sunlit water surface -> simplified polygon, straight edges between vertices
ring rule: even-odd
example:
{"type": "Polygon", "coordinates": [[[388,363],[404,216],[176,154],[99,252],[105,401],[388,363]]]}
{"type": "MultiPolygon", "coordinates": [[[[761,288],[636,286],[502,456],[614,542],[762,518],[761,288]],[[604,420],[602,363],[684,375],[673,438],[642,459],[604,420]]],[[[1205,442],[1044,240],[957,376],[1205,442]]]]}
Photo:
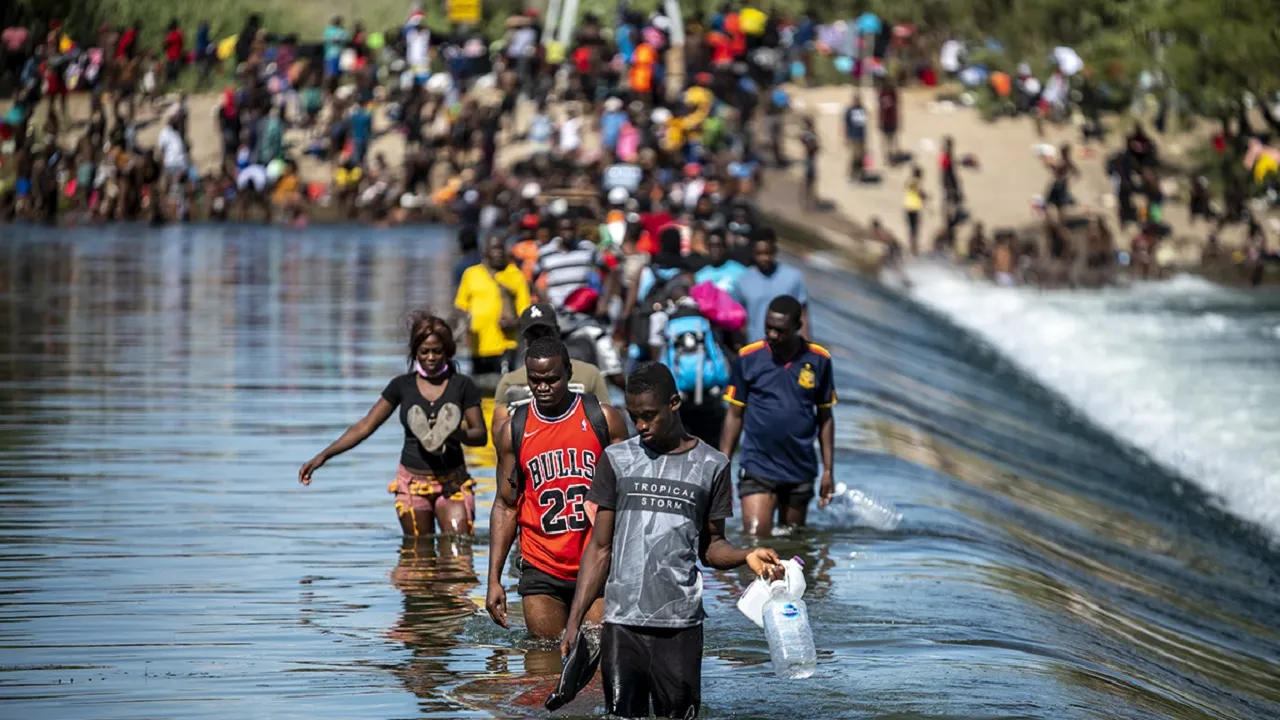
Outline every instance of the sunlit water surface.
{"type": "MultiPolygon", "coordinates": [[[[482,612],[487,516],[493,490],[491,449],[468,454],[480,486],[478,538],[402,541],[385,486],[394,474],[401,430],[387,426],[365,444],[321,469],[309,489],[296,484],[297,467],[366,411],[390,377],[404,370],[405,313],[420,306],[449,308],[453,241],[443,229],[118,228],[6,231],[0,257],[0,718],[433,718],[535,715],[559,665],[556,653],[493,625],[482,612]]],[[[764,638],[733,606],[747,579],[743,572],[708,572],[703,716],[717,718],[921,717],[1168,718],[1280,717],[1280,565],[1266,532],[1237,520],[1191,484],[1091,425],[970,335],[861,279],[810,267],[815,331],[837,360],[838,479],[893,502],[906,518],[890,533],[866,529],[816,511],[813,529],[771,541],[783,555],[801,554],[811,572],[808,600],[820,656],[818,675],[807,681],[774,681],[764,638]]],[[[600,702],[589,692],[575,711],[590,713],[600,702]]]]}

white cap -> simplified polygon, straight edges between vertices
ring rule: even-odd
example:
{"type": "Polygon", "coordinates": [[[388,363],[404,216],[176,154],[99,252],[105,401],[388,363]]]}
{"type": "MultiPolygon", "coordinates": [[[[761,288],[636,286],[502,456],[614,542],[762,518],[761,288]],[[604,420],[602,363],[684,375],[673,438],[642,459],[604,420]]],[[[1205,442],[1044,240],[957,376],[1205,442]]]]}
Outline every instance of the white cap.
{"type": "Polygon", "coordinates": [[[622,187],[615,187],[608,192],[608,200],[611,205],[623,205],[629,197],[628,191],[622,187]]]}
{"type": "Polygon", "coordinates": [[[568,211],[568,202],[563,198],[558,198],[549,203],[548,210],[550,214],[557,217],[562,216],[568,211]]]}
{"type": "Polygon", "coordinates": [[[529,200],[535,199],[539,195],[541,194],[541,186],[537,183],[528,183],[522,188],[521,193],[522,198],[529,200]]]}
{"type": "Polygon", "coordinates": [[[661,107],[654,109],[651,115],[651,121],[655,124],[663,124],[671,120],[672,116],[671,112],[665,108],[661,107]]]}

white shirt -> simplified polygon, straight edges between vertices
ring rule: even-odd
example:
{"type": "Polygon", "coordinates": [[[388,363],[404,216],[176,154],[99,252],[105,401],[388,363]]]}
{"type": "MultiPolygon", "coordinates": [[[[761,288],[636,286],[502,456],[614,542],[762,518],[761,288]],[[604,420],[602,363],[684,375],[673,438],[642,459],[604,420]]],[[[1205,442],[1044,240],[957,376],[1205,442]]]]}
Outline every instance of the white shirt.
{"type": "Polygon", "coordinates": [[[163,155],[163,165],[167,168],[185,168],[187,164],[187,151],[185,143],[179,133],[171,125],[165,125],[160,132],[157,144],[163,155]]]}
{"type": "Polygon", "coordinates": [[[411,68],[421,67],[429,65],[428,55],[429,51],[430,31],[426,29],[410,29],[406,34],[406,60],[411,68]]]}
{"type": "Polygon", "coordinates": [[[562,152],[573,152],[581,146],[580,130],[582,122],[580,118],[572,117],[565,120],[560,129],[560,148],[562,152]]]}
{"type": "Polygon", "coordinates": [[[537,31],[532,28],[521,28],[514,31],[511,36],[507,51],[508,57],[517,58],[532,55],[537,38],[537,31]]]}
{"type": "Polygon", "coordinates": [[[683,195],[684,205],[687,209],[693,209],[702,195],[707,181],[699,177],[685,182],[683,195]]]}
{"type": "Polygon", "coordinates": [[[963,49],[963,44],[956,40],[948,40],[943,46],[940,52],[940,65],[945,71],[953,73],[958,72],[961,68],[960,55],[963,49]]]}

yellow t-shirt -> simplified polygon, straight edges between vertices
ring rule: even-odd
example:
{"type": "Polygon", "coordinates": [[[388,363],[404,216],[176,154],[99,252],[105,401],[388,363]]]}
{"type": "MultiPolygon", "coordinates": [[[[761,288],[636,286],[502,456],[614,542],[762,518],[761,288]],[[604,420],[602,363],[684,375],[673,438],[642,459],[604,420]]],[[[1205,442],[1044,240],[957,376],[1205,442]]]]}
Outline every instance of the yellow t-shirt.
{"type": "Polygon", "coordinates": [[[516,348],[518,328],[504,329],[500,326],[503,315],[503,294],[499,287],[499,283],[510,292],[513,317],[517,319],[530,304],[530,293],[525,276],[515,264],[509,264],[501,271],[493,274],[484,263],[467,268],[462,276],[455,300],[455,307],[470,315],[470,328],[473,355],[477,357],[495,357],[516,348]]]}
{"type": "Polygon", "coordinates": [[[547,43],[545,50],[545,60],[548,64],[557,65],[563,62],[566,56],[566,50],[563,44],[553,40],[547,43]]]}
{"type": "Polygon", "coordinates": [[[918,211],[922,210],[924,203],[923,198],[918,185],[914,183],[909,183],[906,188],[904,195],[904,209],[907,211],[918,211]]]}

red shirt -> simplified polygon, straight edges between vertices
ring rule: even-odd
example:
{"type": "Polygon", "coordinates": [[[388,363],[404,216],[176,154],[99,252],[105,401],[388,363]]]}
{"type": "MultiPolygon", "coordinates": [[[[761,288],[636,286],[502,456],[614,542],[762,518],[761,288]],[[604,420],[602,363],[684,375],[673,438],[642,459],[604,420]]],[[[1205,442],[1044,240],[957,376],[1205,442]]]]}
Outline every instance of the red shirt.
{"type": "Polygon", "coordinates": [[[584,46],[577,49],[573,52],[573,57],[577,71],[584,75],[590,72],[592,64],[592,49],[584,46]]]}
{"type": "Polygon", "coordinates": [[[582,397],[577,395],[567,412],[559,418],[545,418],[537,411],[536,403],[530,403],[519,454],[517,459],[523,476],[518,513],[523,560],[543,572],[563,580],[576,580],[581,557],[590,536],[593,511],[587,507],[586,497],[590,489],[596,464],[603,450],[583,407],[582,397]]]}
{"type": "Polygon", "coordinates": [[[641,215],[641,224],[645,232],[647,232],[656,244],[661,229],[666,226],[674,222],[674,217],[664,210],[659,212],[652,212],[641,215]]]}
{"type": "Polygon", "coordinates": [[[183,50],[184,38],[182,31],[179,29],[174,29],[167,34],[165,40],[165,51],[167,59],[171,62],[176,62],[181,58],[183,50]]]}
{"type": "Polygon", "coordinates": [[[130,28],[124,32],[119,41],[116,48],[115,59],[119,60],[124,59],[132,48],[137,36],[136,30],[130,28]]]}
{"type": "Polygon", "coordinates": [[[880,126],[882,130],[896,131],[898,124],[897,92],[892,88],[883,86],[878,93],[878,103],[880,122],[880,126]]]}

